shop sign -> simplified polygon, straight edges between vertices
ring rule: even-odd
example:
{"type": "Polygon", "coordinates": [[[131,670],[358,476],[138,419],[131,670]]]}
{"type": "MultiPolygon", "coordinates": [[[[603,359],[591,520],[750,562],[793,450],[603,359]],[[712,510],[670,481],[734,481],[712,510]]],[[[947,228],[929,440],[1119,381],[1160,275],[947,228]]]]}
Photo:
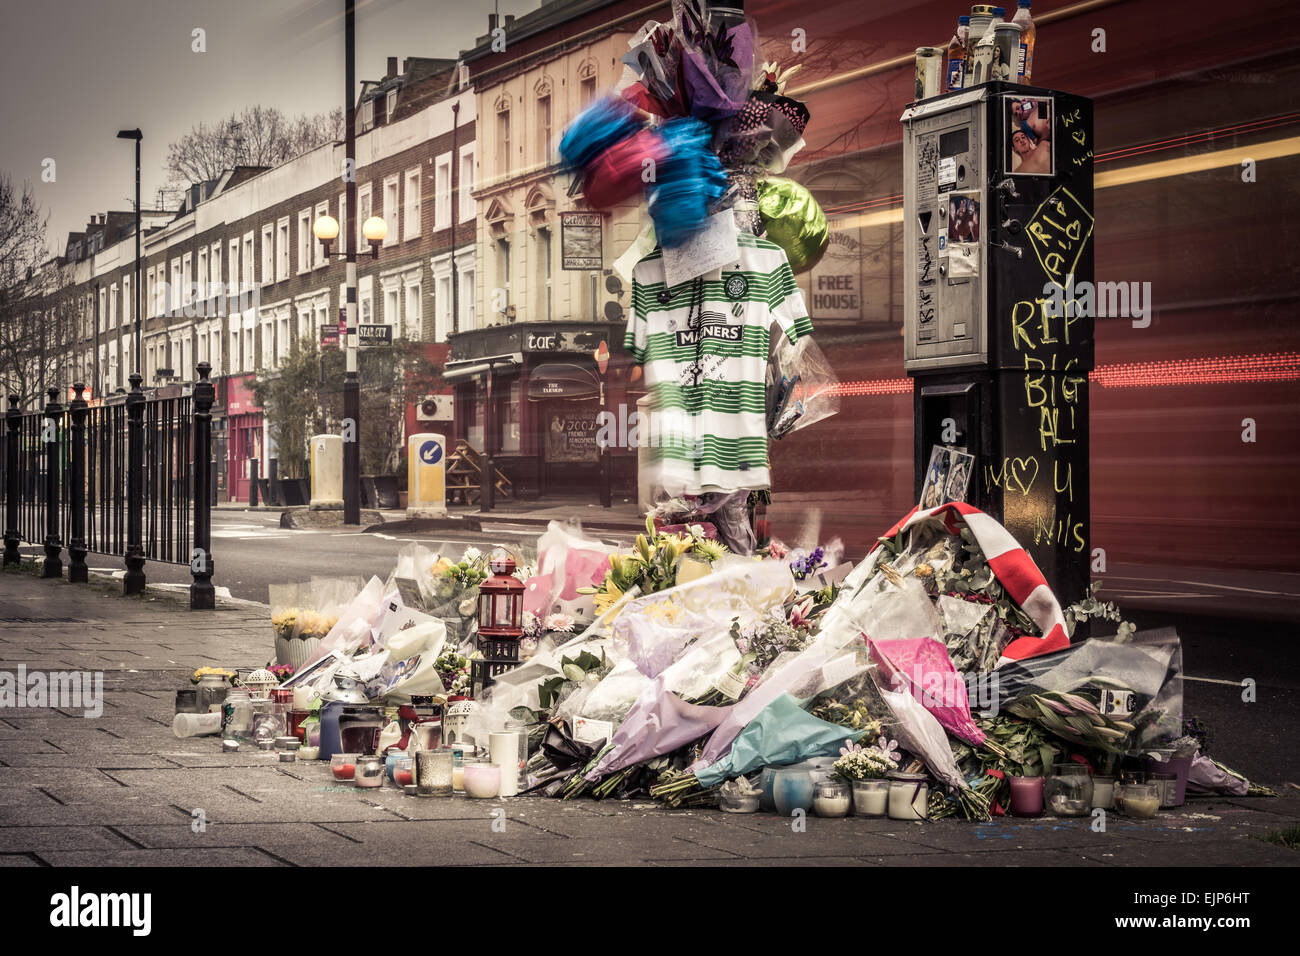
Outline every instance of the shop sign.
{"type": "Polygon", "coordinates": [[[861,319],[863,311],[861,280],[861,257],[863,253],[857,227],[847,225],[845,221],[830,219],[828,223],[830,233],[827,251],[819,263],[811,270],[809,305],[810,316],[814,319],[861,319]]]}
{"type": "Polygon", "coordinates": [[[587,409],[575,409],[571,411],[554,411],[548,416],[547,447],[547,459],[552,462],[591,462],[599,460],[598,432],[596,411],[594,407],[587,409]]]}
{"type": "Polygon", "coordinates": [[[334,325],[319,325],[320,337],[320,344],[322,348],[331,347],[338,347],[340,343],[340,332],[338,327],[334,325]]]}
{"type": "Polygon", "coordinates": [[[392,344],[392,327],[385,324],[377,325],[359,325],[358,330],[358,339],[360,347],[387,346],[392,344]]]}
{"type": "Polygon", "coordinates": [[[561,212],[561,224],[562,270],[585,271],[599,270],[603,268],[602,236],[603,217],[600,213],[578,212],[561,212]]]}

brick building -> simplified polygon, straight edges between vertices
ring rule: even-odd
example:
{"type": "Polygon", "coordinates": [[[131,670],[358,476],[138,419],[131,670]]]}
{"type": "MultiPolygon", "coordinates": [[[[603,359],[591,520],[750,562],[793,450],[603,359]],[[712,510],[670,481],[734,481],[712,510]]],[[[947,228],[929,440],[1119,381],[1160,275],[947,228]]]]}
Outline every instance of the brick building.
{"type": "MultiPolygon", "coordinates": [[[[327,144],[273,168],[239,167],[189,189],[179,210],[144,212],[140,273],[142,312],[141,370],[147,388],[183,387],[194,379],[197,362],[210,361],[217,390],[214,423],[221,500],[247,500],[253,459],[263,479],[269,475],[268,458],[303,454],[303,449],[276,449],[248,384],[255,370],[276,368],[303,338],[320,339],[322,327],[337,328],[345,294],[341,239],[328,259],[312,232],[313,221],[326,213],[358,233],[358,324],[389,326],[391,337],[424,343],[426,358],[440,366],[446,361],[448,335],[456,324],[452,298],[463,316],[475,311],[475,263],[476,101],[456,60],[410,58],[401,65],[393,57],[382,80],[363,83],[357,109],[357,211],[346,209],[342,142],[327,144]],[[376,259],[371,257],[359,225],[374,214],[389,226],[376,259]],[[457,298],[450,289],[453,257],[461,284],[457,298]],[[453,165],[460,190],[453,222],[453,165]]],[[[134,212],[99,213],[83,232],[69,234],[64,255],[47,266],[66,277],[59,285],[75,331],[65,341],[67,377],[90,383],[92,399],[124,389],[135,366],[134,212]]],[[[407,408],[406,432],[418,429],[417,409],[407,408]]]]}

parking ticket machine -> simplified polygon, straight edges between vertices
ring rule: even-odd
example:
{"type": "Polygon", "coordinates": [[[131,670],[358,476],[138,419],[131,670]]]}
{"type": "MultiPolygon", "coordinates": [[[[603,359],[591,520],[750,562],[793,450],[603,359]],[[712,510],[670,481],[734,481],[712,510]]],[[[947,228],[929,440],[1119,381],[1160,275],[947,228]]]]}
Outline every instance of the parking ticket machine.
{"type": "Polygon", "coordinates": [[[1033,557],[1064,606],[1081,597],[1090,579],[1088,375],[1093,366],[1093,320],[1075,290],[1094,279],[1092,101],[1082,97],[1026,85],[994,82],[916,102],[903,113],[905,181],[904,196],[905,367],[914,381],[916,500],[946,467],[931,460],[935,445],[951,470],[971,472],[965,499],[1000,520],[1033,557]]]}

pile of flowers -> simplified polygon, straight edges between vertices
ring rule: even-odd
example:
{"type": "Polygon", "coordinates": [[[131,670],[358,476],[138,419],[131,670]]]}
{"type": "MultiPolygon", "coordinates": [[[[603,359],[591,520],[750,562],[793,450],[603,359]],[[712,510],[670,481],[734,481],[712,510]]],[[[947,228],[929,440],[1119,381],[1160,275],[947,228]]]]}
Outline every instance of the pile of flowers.
{"type": "Polygon", "coordinates": [[[898,769],[898,758],[895,752],[897,745],[896,741],[890,741],[881,735],[876,746],[864,749],[859,745],[847,740],[839,758],[831,767],[837,776],[849,781],[882,778],[898,769]]]}

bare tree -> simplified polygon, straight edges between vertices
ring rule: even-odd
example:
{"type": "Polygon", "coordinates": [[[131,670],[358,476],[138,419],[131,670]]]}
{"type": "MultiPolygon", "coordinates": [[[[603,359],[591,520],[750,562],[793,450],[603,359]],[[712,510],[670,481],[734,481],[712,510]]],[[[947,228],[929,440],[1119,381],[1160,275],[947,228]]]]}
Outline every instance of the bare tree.
{"type": "Polygon", "coordinates": [[[6,289],[25,279],[28,269],[34,267],[44,254],[48,215],[44,215],[35,200],[30,183],[24,182],[20,193],[7,174],[0,173],[0,290],[6,289]]]}
{"type": "Polygon", "coordinates": [[[287,118],[279,109],[258,105],[233,114],[212,126],[202,122],[169,146],[166,170],[170,182],[192,184],[218,178],[224,171],[238,165],[277,166],[322,144],[340,139],[343,131],[343,112],[341,108],[325,113],[287,118]]]}

